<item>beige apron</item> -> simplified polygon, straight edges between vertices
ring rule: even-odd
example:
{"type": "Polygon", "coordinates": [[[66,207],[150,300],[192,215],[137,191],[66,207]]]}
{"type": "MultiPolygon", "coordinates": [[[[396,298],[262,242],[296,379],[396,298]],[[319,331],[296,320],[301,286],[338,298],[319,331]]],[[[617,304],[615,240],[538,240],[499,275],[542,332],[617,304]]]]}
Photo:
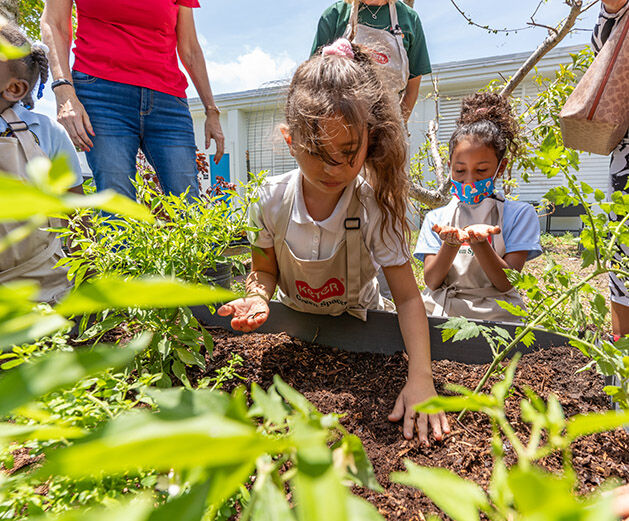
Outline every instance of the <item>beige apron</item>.
{"type": "Polygon", "coordinates": [[[304,260],[295,256],[286,241],[286,235],[290,221],[298,185],[303,180],[300,171],[296,171],[288,183],[278,215],[274,244],[279,273],[279,284],[278,299],[285,305],[298,311],[336,316],[345,312],[366,321],[368,309],[392,309],[380,295],[376,278],[377,271],[373,264],[370,253],[365,244],[361,229],[361,204],[356,194],[356,181],[345,189],[354,191],[344,223],[345,227],[345,238],[330,258],[318,260],[304,260]]]}
{"type": "MultiPolygon", "coordinates": [[[[353,43],[362,45],[370,50],[375,61],[382,66],[383,78],[386,87],[397,94],[405,90],[409,81],[410,73],[408,56],[403,43],[403,34],[399,26],[396,6],[396,2],[388,2],[389,7],[392,33],[388,30],[378,29],[361,24],[357,25],[353,43]]],[[[352,29],[350,22],[343,36],[349,39],[352,29]]],[[[352,9],[358,8],[358,4],[353,4],[352,9]]]]}
{"type": "MultiPolygon", "coordinates": [[[[476,258],[470,246],[465,244],[460,249],[441,287],[434,292],[427,288],[422,294],[428,313],[436,316],[461,317],[484,320],[513,322],[519,319],[496,304],[497,299],[525,308],[524,304],[517,290],[513,288],[506,292],[501,292],[494,286],[476,258]]],[[[477,205],[471,205],[461,202],[449,205],[449,209],[445,212],[443,221],[459,228],[481,223],[503,227],[504,198],[497,194],[487,198],[477,205]]],[[[491,236],[491,245],[500,257],[504,257],[506,248],[502,233],[491,236]]]]}
{"type": "MultiPolygon", "coordinates": [[[[55,234],[39,229],[20,242],[11,246],[0,254],[0,284],[20,279],[32,280],[39,283],[41,289],[38,298],[41,302],[55,303],[68,291],[71,285],[67,278],[67,270],[63,268],[52,269],[64,255],[61,242],[55,234]]],[[[27,179],[26,164],[29,160],[46,155],[37,143],[27,124],[21,121],[15,112],[9,108],[0,115],[7,123],[15,137],[0,137],[0,170],[27,179]]],[[[0,222],[0,236],[4,236],[25,223],[18,222],[0,222]]],[[[59,219],[50,219],[48,226],[59,226],[59,219]]]]}

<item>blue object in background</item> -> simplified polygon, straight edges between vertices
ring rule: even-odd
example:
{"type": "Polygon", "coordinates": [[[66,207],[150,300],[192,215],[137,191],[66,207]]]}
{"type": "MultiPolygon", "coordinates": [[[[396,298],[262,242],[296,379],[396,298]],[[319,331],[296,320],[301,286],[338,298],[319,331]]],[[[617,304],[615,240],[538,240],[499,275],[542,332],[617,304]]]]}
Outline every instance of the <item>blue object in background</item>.
{"type": "Polygon", "coordinates": [[[231,182],[230,173],[230,155],[226,152],[217,166],[214,162],[214,155],[209,155],[210,167],[211,181],[211,185],[214,186],[217,181],[217,177],[222,177],[227,183],[231,182]]]}

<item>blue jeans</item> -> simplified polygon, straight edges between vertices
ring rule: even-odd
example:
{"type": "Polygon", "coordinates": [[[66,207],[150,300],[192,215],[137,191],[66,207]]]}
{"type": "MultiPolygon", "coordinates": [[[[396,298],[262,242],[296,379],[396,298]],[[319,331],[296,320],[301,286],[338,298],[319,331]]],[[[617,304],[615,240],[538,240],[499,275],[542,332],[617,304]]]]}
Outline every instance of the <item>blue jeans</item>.
{"type": "Polygon", "coordinates": [[[105,80],[73,70],[72,75],[77,96],[85,108],[90,119],[95,135],[90,137],[95,146],[86,154],[88,163],[93,173],[97,190],[112,189],[134,200],[136,196],[131,180],[135,178],[137,153],[140,148],[156,172],[162,187],[166,193],[180,194],[189,188],[189,197],[199,197],[196,158],[196,149],[192,121],[186,98],[181,98],[146,88],[105,80]]]}

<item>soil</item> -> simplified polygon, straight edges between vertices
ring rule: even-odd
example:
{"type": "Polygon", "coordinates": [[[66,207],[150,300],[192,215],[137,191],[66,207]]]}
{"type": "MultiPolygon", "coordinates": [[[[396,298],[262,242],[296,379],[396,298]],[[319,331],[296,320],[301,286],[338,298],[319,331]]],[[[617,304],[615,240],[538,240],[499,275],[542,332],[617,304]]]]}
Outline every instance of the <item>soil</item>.
{"type": "MultiPolygon", "coordinates": [[[[437,507],[417,490],[390,482],[388,478],[393,471],[404,471],[404,460],[408,458],[419,465],[444,467],[487,488],[492,470],[490,447],[490,424],[483,414],[469,412],[460,424],[454,415],[448,415],[452,431],[441,443],[434,442],[427,448],[419,445],[417,440],[408,441],[403,438],[401,424],[391,424],[386,418],[405,380],[407,364],[404,354],[386,355],[344,352],[306,343],[283,334],[254,334],[239,336],[216,328],[212,333],[215,340],[213,358],[207,357],[209,375],[222,366],[237,352],[245,361],[237,371],[248,383],[256,382],[265,388],[271,385],[274,374],[278,374],[289,384],[305,395],[321,412],[344,414],[342,422],[348,430],[360,437],[372,462],[378,479],[385,491],[381,493],[355,488],[356,493],[373,503],[387,520],[420,521],[430,513],[439,514],[437,507]]],[[[513,392],[507,403],[507,415],[522,439],[527,439],[528,427],[519,421],[519,402],[524,396],[524,388],[528,386],[546,399],[552,392],[557,396],[567,415],[608,410],[609,402],[603,391],[603,378],[592,370],[575,373],[589,361],[578,351],[569,346],[537,352],[523,357],[518,367],[513,392]]],[[[609,478],[629,481],[629,434],[621,429],[611,432],[588,436],[573,444],[574,463],[581,493],[589,492],[609,478]]],[[[488,366],[473,366],[450,361],[433,362],[433,371],[437,392],[445,394],[444,385],[452,383],[474,388],[488,366]]],[[[558,471],[561,467],[560,457],[555,453],[541,462],[547,470],[558,471]]],[[[241,381],[227,383],[225,390],[229,391],[241,381]]],[[[507,446],[507,461],[513,464],[514,458],[507,446]]]]}

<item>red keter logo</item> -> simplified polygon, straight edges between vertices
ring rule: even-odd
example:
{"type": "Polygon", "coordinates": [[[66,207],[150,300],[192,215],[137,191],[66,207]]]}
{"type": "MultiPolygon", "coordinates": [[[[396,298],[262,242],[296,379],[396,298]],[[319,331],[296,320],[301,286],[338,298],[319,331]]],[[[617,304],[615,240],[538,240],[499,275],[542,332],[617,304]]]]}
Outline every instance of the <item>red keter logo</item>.
{"type": "Polygon", "coordinates": [[[383,53],[381,53],[372,49],[368,49],[373,59],[378,63],[382,65],[388,64],[389,60],[389,59],[387,55],[383,53]]]}
{"type": "Polygon", "coordinates": [[[342,296],[345,292],[345,288],[342,282],[336,278],[330,278],[321,288],[313,289],[307,282],[296,280],[296,287],[298,292],[301,297],[306,298],[315,302],[320,303],[324,300],[335,297],[342,296]]]}

